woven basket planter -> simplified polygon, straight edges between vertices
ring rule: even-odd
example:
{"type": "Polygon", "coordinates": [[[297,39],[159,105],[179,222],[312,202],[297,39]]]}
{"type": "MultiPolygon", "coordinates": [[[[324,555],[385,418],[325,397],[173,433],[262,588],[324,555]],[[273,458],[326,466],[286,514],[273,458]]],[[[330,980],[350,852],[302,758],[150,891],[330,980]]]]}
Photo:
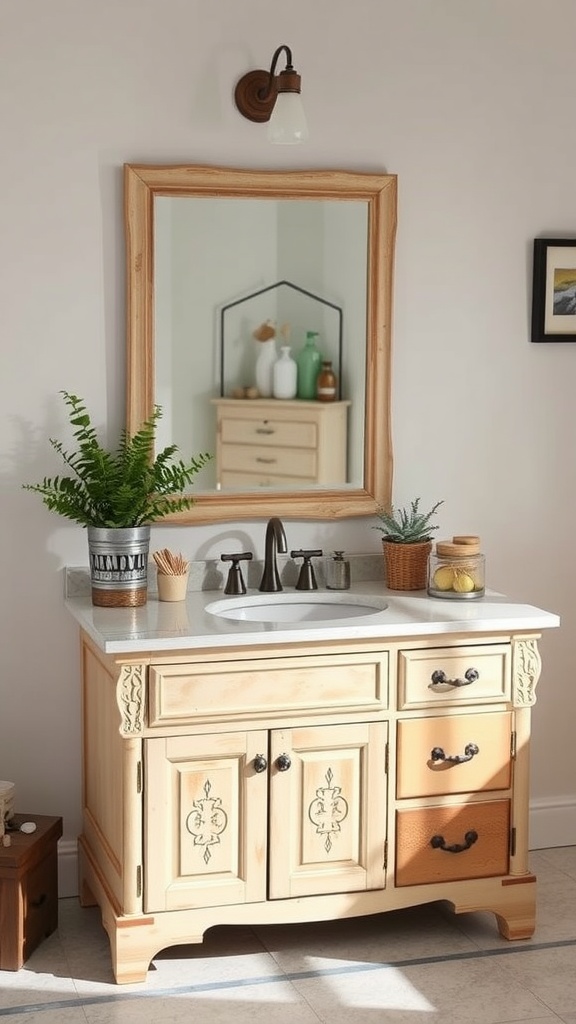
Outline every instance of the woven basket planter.
{"type": "Polygon", "coordinates": [[[385,568],[385,581],[388,588],[392,590],[424,590],[427,585],[428,560],[432,545],[431,541],[411,543],[399,543],[383,540],[383,548],[385,568]]]}

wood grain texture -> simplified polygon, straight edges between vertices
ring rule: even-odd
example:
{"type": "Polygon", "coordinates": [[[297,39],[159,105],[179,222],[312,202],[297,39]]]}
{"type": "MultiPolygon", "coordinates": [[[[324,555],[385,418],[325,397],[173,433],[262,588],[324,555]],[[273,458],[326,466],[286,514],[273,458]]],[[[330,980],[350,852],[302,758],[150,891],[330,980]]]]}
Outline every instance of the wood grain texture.
{"type": "Polygon", "coordinates": [[[218,924],[277,924],[362,916],[446,899],[457,912],[493,911],[501,934],[514,939],[528,937],[535,929],[536,881],[528,870],[528,830],[530,706],[515,707],[510,689],[510,653],[515,636],[459,634],[437,638],[323,642],[248,649],[217,649],[105,655],[83,634],[84,829],[78,843],[82,902],[98,902],[108,934],[115,977],[119,983],[144,980],[152,956],[167,945],[201,941],[205,930],[218,924]],[[438,660],[458,673],[472,663],[481,667],[481,685],[429,694],[426,678],[438,660]],[[456,754],[468,742],[477,742],[480,758],[432,771],[428,763],[432,745],[456,754]],[[461,844],[472,829],[479,839],[457,854],[431,846],[432,836],[441,834],[445,845],[461,844]],[[138,714],[126,717],[131,679],[136,680],[138,714]],[[405,678],[416,672],[415,688],[405,678]]]}
{"type": "Polygon", "coordinates": [[[234,484],[255,489],[275,483],[292,482],[297,486],[312,484],[335,486],[347,482],[347,409],[350,402],[318,403],[256,400],[252,401],[218,399],[213,402],[217,411],[216,446],[216,468],[218,484],[224,487],[234,484]]]}
{"type": "Polygon", "coordinates": [[[477,802],[397,811],[396,862],[396,884],[400,886],[486,877],[492,875],[506,875],[508,868],[510,806],[508,799],[483,803],[477,802]],[[436,834],[442,836],[447,844],[464,845],[466,833],[475,831],[478,837],[475,843],[459,854],[432,848],[431,841],[436,834]]]}
{"type": "Polygon", "coordinates": [[[364,438],[364,479],[362,488],[288,491],[198,494],[191,509],[170,517],[172,523],[208,523],[277,516],[323,520],[373,514],[377,507],[390,501],[392,478],[392,445],[390,408],[392,293],[397,210],[397,176],[349,171],[258,171],[205,166],[126,165],[124,169],[124,215],[127,262],[127,428],[132,434],[152,411],[155,399],[154,372],[154,246],[153,209],[155,196],[241,197],[312,200],[366,201],[368,214],[367,349],[364,438]]]}
{"type": "Polygon", "coordinates": [[[58,888],[57,843],[62,834],[62,818],[40,815],[19,815],[15,816],[15,822],[32,821],[38,826],[34,833],[28,834],[13,832],[9,833],[11,842],[9,847],[0,847],[0,970],[13,971],[19,970],[42,939],[52,933],[58,925],[58,888]]]}

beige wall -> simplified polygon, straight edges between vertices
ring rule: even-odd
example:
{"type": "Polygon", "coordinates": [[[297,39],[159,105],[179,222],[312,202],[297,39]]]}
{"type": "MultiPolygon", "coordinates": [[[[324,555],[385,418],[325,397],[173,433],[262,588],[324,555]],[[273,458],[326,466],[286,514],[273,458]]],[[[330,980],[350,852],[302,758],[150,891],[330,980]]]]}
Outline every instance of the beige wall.
{"type": "MultiPolygon", "coordinates": [[[[563,628],[542,641],[545,665],[535,717],[533,792],[536,815],[551,840],[576,842],[575,689],[571,674],[576,560],[571,542],[576,498],[574,405],[576,345],[529,345],[531,239],[540,234],[576,235],[574,192],[576,135],[572,110],[576,8],[572,0],[294,0],[284,5],[262,0],[26,0],[26,4],[0,0],[0,342],[2,354],[1,499],[2,578],[0,709],[0,776],[17,782],[19,808],[63,814],[70,844],[79,829],[79,702],[76,630],[62,606],[62,567],[86,562],[84,533],[51,514],[19,485],[58,468],[46,436],[60,436],[65,420],[59,389],[78,392],[113,439],[124,418],[124,286],[121,165],[125,162],[189,162],[277,168],[312,167],[388,171],[399,175],[399,222],[395,291],[393,419],[396,501],[445,499],[441,533],[477,531],[483,538],[490,586],[562,614],[563,628]],[[267,65],[276,44],[290,43],[302,82],[312,138],[306,147],[270,147],[262,129],[240,118],[231,101],[233,83],[249,67],[267,65]]],[[[230,532],[240,533],[262,552],[263,523],[222,526],[155,530],[158,546],[173,542],[193,559],[217,555],[230,532]]],[[[290,544],[377,551],[379,537],[365,520],[336,524],[290,523],[290,544]]]]}

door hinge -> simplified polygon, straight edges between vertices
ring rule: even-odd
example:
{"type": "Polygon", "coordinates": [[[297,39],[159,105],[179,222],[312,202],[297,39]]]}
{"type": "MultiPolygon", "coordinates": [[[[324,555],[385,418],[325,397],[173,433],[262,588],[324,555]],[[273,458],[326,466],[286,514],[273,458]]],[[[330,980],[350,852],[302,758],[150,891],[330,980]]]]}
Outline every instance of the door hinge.
{"type": "Polygon", "coordinates": [[[389,774],[389,744],[387,741],[385,748],[385,763],[384,768],[385,774],[389,774]]]}
{"type": "Polygon", "coordinates": [[[136,895],[139,899],[142,895],[142,866],[138,865],[136,869],[136,895]]]}
{"type": "Polygon", "coordinates": [[[516,852],[516,828],[512,827],[510,831],[510,856],[515,856],[516,852]]]}
{"type": "Polygon", "coordinates": [[[137,794],[141,794],[142,790],[142,762],[138,760],[136,768],[136,788],[137,794]]]}
{"type": "Polygon", "coordinates": [[[383,866],[386,870],[388,863],[388,841],[387,838],[384,842],[384,859],[383,866]]]}
{"type": "Polygon", "coordinates": [[[517,754],[517,735],[516,731],[512,731],[511,736],[510,751],[511,759],[515,761],[517,754]]]}

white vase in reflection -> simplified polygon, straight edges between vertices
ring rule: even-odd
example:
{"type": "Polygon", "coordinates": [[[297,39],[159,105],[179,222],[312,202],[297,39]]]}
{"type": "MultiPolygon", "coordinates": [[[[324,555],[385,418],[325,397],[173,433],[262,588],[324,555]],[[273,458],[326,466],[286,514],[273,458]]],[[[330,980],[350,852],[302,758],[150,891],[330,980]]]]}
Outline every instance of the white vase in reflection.
{"type": "Polygon", "coordinates": [[[273,373],[273,396],[278,399],[292,399],[296,397],[297,389],[297,364],[290,354],[290,346],[281,346],[281,355],[274,364],[273,373]]]}
{"type": "Polygon", "coordinates": [[[273,368],[277,358],[275,338],[271,338],[264,341],[258,341],[258,352],[255,367],[255,381],[260,397],[271,397],[273,392],[273,368]]]}

